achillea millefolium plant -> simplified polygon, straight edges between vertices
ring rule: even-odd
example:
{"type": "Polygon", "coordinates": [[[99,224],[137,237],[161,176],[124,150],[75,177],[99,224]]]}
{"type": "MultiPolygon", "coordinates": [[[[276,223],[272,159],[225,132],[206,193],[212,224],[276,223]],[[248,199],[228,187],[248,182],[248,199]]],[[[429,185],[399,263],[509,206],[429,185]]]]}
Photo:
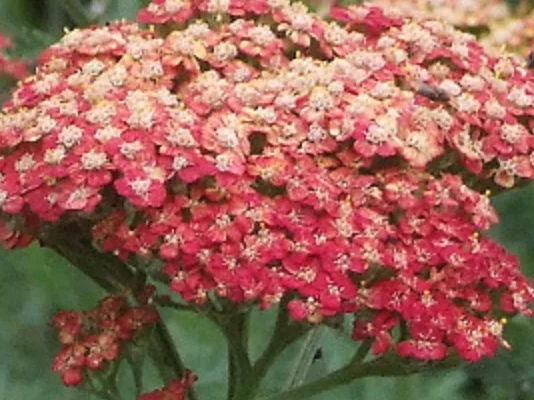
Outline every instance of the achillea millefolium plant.
{"type": "MultiPolygon", "coordinates": [[[[142,341],[168,387],[142,396],[141,374],[135,374],[140,400],[197,398],[191,386],[197,378],[185,368],[158,311],[164,306],[197,313],[213,320],[227,336],[230,355],[229,399],[253,399],[262,394],[260,382],[283,349],[319,324],[335,327],[349,320],[353,339],[362,343],[352,363],[322,379],[269,396],[269,400],[302,399],[362,376],[405,374],[494,356],[499,347],[510,348],[502,332],[507,318],[519,313],[530,316],[534,292],[514,257],[484,233],[498,220],[489,197],[534,179],[534,78],[517,58],[487,53],[474,37],[438,20],[402,18],[371,5],[333,8],[326,19],[310,13],[304,5],[283,0],[155,0],[140,12],[137,23],[121,22],[71,31],[41,55],[36,73],[20,82],[0,115],[0,206],[2,213],[1,237],[8,248],[23,247],[35,241],[56,251],[110,292],[91,312],[60,311],[52,321],[63,347],[52,365],[66,385],[83,386],[105,398],[117,398],[114,366],[142,341]],[[280,308],[276,327],[263,355],[252,361],[247,346],[247,317],[253,309],[280,308]]],[[[193,371],[201,381],[203,371],[193,371]]]]}

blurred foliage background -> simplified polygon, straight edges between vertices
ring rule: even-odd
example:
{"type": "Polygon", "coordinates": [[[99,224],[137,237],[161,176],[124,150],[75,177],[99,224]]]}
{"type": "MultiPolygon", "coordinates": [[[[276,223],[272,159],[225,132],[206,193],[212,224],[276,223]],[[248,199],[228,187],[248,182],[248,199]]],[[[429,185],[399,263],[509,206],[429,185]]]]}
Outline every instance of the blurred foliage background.
{"type": "MultiPolygon", "coordinates": [[[[53,330],[46,324],[51,315],[59,309],[82,309],[92,307],[103,294],[92,282],[53,253],[35,245],[30,249],[12,252],[0,251],[0,399],[91,399],[91,397],[73,389],[64,389],[59,380],[50,370],[50,362],[58,349],[53,330]]],[[[507,327],[507,334],[513,347],[511,352],[502,352],[494,359],[460,369],[396,379],[367,379],[356,382],[329,394],[315,396],[314,400],[354,399],[363,400],[407,400],[423,398],[429,400],[521,400],[534,399],[534,322],[517,317],[507,327]]],[[[76,26],[76,21],[65,12],[64,5],[70,0],[0,0],[0,30],[10,35],[18,45],[14,55],[33,58],[45,47],[60,37],[64,28],[76,26]]],[[[218,400],[223,392],[226,373],[226,351],[222,337],[210,323],[189,315],[173,316],[168,317],[173,334],[188,366],[200,375],[198,390],[203,399],[218,400]]],[[[524,272],[534,278],[534,185],[496,197],[495,202],[503,222],[490,233],[521,259],[524,272]]],[[[322,350],[323,357],[314,364],[310,376],[316,376],[343,365],[355,344],[345,335],[328,332],[325,337],[322,350]]],[[[99,14],[98,22],[120,18],[133,19],[142,0],[94,0],[87,3],[88,9],[95,14],[99,14]]],[[[253,317],[252,353],[256,354],[261,350],[269,330],[269,314],[261,313],[253,317]]],[[[288,351],[268,378],[267,384],[274,389],[284,383],[284,363],[289,363],[297,348],[293,348],[288,351]]]]}

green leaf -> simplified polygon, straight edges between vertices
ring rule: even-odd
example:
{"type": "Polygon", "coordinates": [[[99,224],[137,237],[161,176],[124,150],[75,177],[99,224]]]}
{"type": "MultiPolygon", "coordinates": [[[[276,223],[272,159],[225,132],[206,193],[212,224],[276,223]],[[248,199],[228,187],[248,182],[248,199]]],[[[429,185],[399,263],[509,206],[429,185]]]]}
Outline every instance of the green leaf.
{"type": "MultiPolygon", "coordinates": [[[[11,38],[14,42],[16,46],[12,49],[9,49],[8,53],[12,58],[30,59],[34,59],[45,49],[55,42],[58,39],[52,35],[38,29],[23,25],[16,28],[12,27],[15,32],[11,34],[11,38]]],[[[10,22],[3,25],[9,27],[11,26],[10,22]]]]}
{"type": "Polygon", "coordinates": [[[109,20],[121,19],[122,18],[129,20],[135,20],[136,15],[140,8],[144,6],[140,0],[113,0],[109,11],[106,17],[109,20]]]}

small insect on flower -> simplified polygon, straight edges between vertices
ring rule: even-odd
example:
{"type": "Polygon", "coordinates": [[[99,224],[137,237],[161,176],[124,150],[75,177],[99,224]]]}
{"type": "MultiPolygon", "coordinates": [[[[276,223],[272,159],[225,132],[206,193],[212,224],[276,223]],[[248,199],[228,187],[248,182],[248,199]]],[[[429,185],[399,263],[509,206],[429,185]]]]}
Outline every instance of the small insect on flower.
{"type": "Polygon", "coordinates": [[[440,88],[433,86],[425,84],[421,84],[417,90],[417,94],[424,96],[428,98],[433,101],[442,102],[447,102],[450,98],[446,91],[440,88]]]}

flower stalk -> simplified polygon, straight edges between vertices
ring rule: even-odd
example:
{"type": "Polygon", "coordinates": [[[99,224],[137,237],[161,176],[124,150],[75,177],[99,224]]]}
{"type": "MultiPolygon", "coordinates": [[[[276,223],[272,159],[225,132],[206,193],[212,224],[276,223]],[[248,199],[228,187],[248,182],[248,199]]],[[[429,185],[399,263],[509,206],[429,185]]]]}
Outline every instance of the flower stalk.
{"type": "Polygon", "coordinates": [[[435,370],[452,368],[458,366],[458,360],[453,357],[447,360],[437,363],[426,364],[422,363],[408,364],[397,356],[393,355],[388,355],[367,362],[355,363],[351,361],[345,366],[320,379],[289,390],[281,393],[263,397],[259,400],[305,400],[311,397],[328,391],[350,383],[357,379],[368,377],[402,377],[423,372],[431,369],[435,370]]]}
{"type": "Polygon", "coordinates": [[[221,330],[227,341],[229,357],[229,382],[228,399],[239,399],[240,393],[246,390],[245,388],[249,383],[252,378],[252,367],[248,350],[248,315],[245,313],[238,312],[226,314],[212,314],[211,318],[221,330]]]}
{"type": "MultiPolygon", "coordinates": [[[[153,344],[153,348],[149,353],[149,355],[153,360],[163,380],[167,383],[185,375],[187,370],[183,361],[177,349],[174,341],[164,322],[160,319],[157,323],[155,329],[155,334],[152,340],[153,344]]],[[[187,394],[189,400],[198,400],[195,390],[192,387],[187,394]]]]}

